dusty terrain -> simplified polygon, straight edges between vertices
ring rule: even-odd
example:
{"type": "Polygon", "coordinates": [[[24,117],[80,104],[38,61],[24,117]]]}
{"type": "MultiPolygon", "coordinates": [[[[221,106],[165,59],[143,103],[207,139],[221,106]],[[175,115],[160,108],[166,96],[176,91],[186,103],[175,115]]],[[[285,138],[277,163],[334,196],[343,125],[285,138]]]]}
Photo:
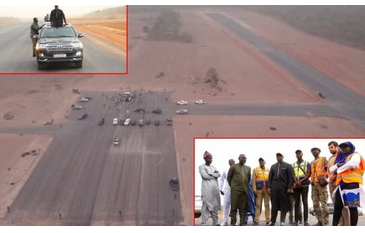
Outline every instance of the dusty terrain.
{"type": "Polygon", "coordinates": [[[89,33],[100,38],[109,42],[119,47],[126,49],[127,39],[127,23],[125,18],[116,19],[110,20],[111,19],[95,18],[76,18],[68,20],[71,22],[79,32],[89,33]]]}
{"type": "Polygon", "coordinates": [[[31,174],[33,170],[41,159],[43,154],[52,140],[52,136],[42,135],[24,135],[4,134],[0,134],[0,161],[1,159],[0,168],[0,221],[4,217],[7,211],[7,207],[11,205],[20,190],[31,174]],[[24,154],[29,151],[29,156],[24,154]]]}
{"type": "MultiPolygon", "coordinates": [[[[203,13],[208,11],[190,11],[181,11],[182,30],[193,35],[193,42],[187,43],[145,40],[146,35],[142,30],[143,26],[150,24],[156,15],[131,14],[128,19],[129,25],[129,74],[121,76],[16,76],[0,77],[0,102],[1,116],[9,112],[15,117],[11,120],[0,119],[0,127],[21,126],[41,126],[45,120],[54,119],[56,124],[61,123],[77,96],[72,93],[72,88],[78,88],[82,91],[89,90],[140,90],[171,91],[172,102],[181,99],[191,101],[204,98],[209,103],[318,103],[322,101],[294,78],[262,55],[221,25],[206,17],[203,13]],[[210,67],[215,67],[222,82],[220,91],[203,82],[204,75],[210,67]],[[166,75],[156,79],[156,74],[161,69],[166,75]]],[[[183,211],[185,218],[181,225],[193,225],[192,211],[193,201],[193,151],[192,147],[193,137],[205,136],[208,131],[213,136],[362,136],[365,132],[347,120],[334,118],[305,117],[221,116],[187,116],[174,117],[175,146],[177,150],[179,175],[181,183],[181,194],[183,211]],[[276,132],[269,129],[273,125],[277,127],[276,132]]],[[[231,10],[224,13],[241,21],[239,22],[299,59],[309,64],[335,79],[346,78],[346,85],[362,94],[365,83],[361,79],[364,73],[364,64],[365,52],[304,34],[276,20],[249,12],[241,13],[231,10]]],[[[30,139],[24,143],[25,149],[10,147],[7,153],[1,153],[2,166],[0,172],[4,172],[15,163],[25,169],[29,167],[29,163],[7,162],[7,156],[15,157],[32,146],[31,142],[38,137],[29,135],[30,139]]],[[[17,136],[3,134],[0,139],[9,141],[16,144],[17,136]]],[[[90,24],[78,25],[85,28],[93,28],[90,24]]],[[[89,29],[96,33],[101,31],[89,29]]],[[[116,41],[115,37],[110,39],[116,41]]]]}

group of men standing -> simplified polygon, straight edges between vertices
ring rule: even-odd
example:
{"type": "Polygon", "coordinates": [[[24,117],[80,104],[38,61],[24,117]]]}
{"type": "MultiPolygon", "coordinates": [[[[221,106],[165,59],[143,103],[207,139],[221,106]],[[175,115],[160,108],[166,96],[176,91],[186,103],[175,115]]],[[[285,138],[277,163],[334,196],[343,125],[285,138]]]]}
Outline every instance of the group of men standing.
{"type": "Polygon", "coordinates": [[[262,212],[262,205],[264,201],[265,213],[265,223],[269,226],[275,226],[277,219],[278,211],[280,211],[280,225],[285,225],[285,220],[287,213],[294,212],[293,216],[289,217],[291,225],[296,226],[304,220],[304,226],[310,226],[308,219],[308,195],[310,185],[314,212],[317,219],[315,226],[324,226],[329,225],[328,195],[330,194],[334,205],[334,211],[332,225],[356,226],[358,221],[357,207],[365,207],[365,193],[362,187],[365,164],[363,157],[355,151],[355,147],[350,141],[339,144],[335,141],[328,142],[328,148],[331,155],[328,160],[324,157],[320,156],[321,150],[316,147],[312,148],[313,161],[309,162],[303,160],[303,153],[300,149],[295,151],[297,161],[292,164],[284,162],[284,155],[280,153],[276,154],[277,163],[273,164],[270,169],[266,167],[264,158],[258,158],[259,166],[252,169],[246,165],[247,157],[241,153],[238,158],[239,162],[235,164],[233,159],[229,159],[229,169],[221,174],[212,164],[212,156],[207,150],[204,154],[205,164],[199,165],[199,171],[202,177],[202,225],[206,225],[210,215],[214,225],[227,225],[230,217],[230,225],[247,225],[247,212],[251,213],[254,225],[259,225],[260,216],[262,212]],[[223,224],[218,224],[218,212],[221,208],[220,195],[223,195],[223,224]],[[254,203],[250,203],[250,190],[254,195],[254,203]]]}

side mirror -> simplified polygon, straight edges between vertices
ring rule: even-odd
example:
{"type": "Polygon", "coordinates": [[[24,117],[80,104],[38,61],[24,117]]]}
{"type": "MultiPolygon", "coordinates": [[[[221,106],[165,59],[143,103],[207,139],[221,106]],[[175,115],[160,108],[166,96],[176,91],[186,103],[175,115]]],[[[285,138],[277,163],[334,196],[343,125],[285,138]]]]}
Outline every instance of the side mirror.
{"type": "Polygon", "coordinates": [[[78,38],[80,38],[84,37],[84,34],[83,33],[79,33],[78,36],[78,38]]]}

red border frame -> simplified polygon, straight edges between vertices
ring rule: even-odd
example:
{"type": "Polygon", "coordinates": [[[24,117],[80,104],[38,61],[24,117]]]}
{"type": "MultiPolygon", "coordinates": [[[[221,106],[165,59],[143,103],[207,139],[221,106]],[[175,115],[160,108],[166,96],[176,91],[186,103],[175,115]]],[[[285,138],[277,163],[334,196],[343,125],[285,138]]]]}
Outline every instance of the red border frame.
{"type": "Polygon", "coordinates": [[[129,53],[128,44],[129,46],[128,40],[129,34],[129,30],[128,23],[129,25],[128,15],[129,17],[128,9],[128,5],[125,5],[126,9],[126,64],[126,69],[125,73],[108,73],[104,72],[98,73],[28,73],[22,72],[8,73],[0,72],[0,76],[13,75],[128,75],[128,71],[129,63],[128,64],[129,58],[129,53]]]}
{"type": "Polygon", "coordinates": [[[196,226],[195,215],[195,166],[195,140],[198,139],[327,139],[331,140],[340,139],[364,139],[365,141],[365,136],[353,137],[326,137],[306,137],[302,136],[304,137],[193,137],[193,186],[193,218],[194,216],[193,222],[193,226],[196,226]]]}

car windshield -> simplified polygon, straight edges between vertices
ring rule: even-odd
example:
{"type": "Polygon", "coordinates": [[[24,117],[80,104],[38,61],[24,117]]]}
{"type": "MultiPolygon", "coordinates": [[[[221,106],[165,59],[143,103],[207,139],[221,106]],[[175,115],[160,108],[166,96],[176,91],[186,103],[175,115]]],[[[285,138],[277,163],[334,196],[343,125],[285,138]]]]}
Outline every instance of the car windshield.
{"type": "Polygon", "coordinates": [[[41,33],[40,38],[52,38],[69,37],[76,37],[76,34],[73,28],[69,27],[55,28],[51,27],[53,28],[44,28],[41,33]]]}

